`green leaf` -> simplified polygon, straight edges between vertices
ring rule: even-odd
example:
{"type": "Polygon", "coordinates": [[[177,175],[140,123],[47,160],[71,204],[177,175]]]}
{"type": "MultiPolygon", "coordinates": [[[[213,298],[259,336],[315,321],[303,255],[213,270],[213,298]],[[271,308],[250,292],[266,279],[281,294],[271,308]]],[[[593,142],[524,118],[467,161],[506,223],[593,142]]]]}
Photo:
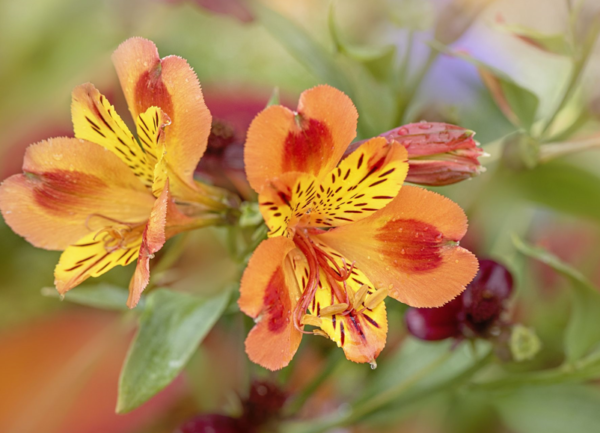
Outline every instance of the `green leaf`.
{"type": "Polygon", "coordinates": [[[262,25],[286,48],[288,52],[307,68],[316,78],[333,86],[345,92],[351,97],[350,93],[351,89],[343,70],[338,65],[334,60],[332,54],[326,50],[309,36],[306,31],[295,24],[285,17],[270,9],[256,3],[254,7],[255,14],[262,25]]]}
{"type": "Polygon", "coordinates": [[[513,172],[507,173],[503,180],[505,186],[511,186],[515,195],[559,211],[586,218],[590,218],[600,221],[600,187],[600,177],[582,168],[560,160],[555,160],[547,163],[538,165],[534,170],[527,170],[517,173],[513,172]]]}
{"type": "MultiPolygon", "coordinates": [[[[366,401],[410,380],[416,374],[425,367],[433,364],[452,350],[452,341],[437,342],[423,342],[413,338],[408,338],[397,352],[382,362],[377,371],[377,375],[359,401],[366,401]]],[[[384,408],[374,415],[373,419],[384,419],[388,421],[402,416],[405,410],[411,410],[411,403],[425,397],[435,394],[437,390],[442,388],[454,381],[471,368],[481,359],[489,346],[486,342],[479,342],[475,347],[464,343],[453,350],[450,357],[444,361],[443,366],[434,369],[421,380],[412,386],[392,403],[384,408]],[[399,410],[402,406],[403,410],[399,410]]]]}
{"type": "Polygon", "coordinates": [[[117,413],[124,413],[132,410],[141,405],[169,384],[184,367],[202,340],[219,318],[227,305],[230,293],[226,291],[212,298],[202,299],[186,294],[160,289],[148,296],[146,308],[141,316],[138,333],[130,348],[120,377],[117,409],[117,413]]]}
{"type": "Polygon", "coordinates": [[[386,81],[395,73],[394,62],[396,54],[396,47],[392,45],[373,47],[369,47],[353,46],[343,39],[339,32],[335,19],[333,3],[331,3],[329,14],[328,24],[330,36],[337,51],[350,59],[355,61],[363,65],[376,80],[381,81],[386,81]]]}
{"type": "Polygon", "coordinates": [[[539,99],[534,93],[518,84],[509,76],[501,70],[480,61],[463,52],[454,51],[448,47],[436,41],[430,41],[429,44],[432,48],[441,52],[466,61],[472,64],[478,68],[482,78],[497,104],[509,121],[516,125],[529,130],[533,124],[535,120],[539,103],[539,99]]]}
{"type": "Polygon", "coordinates": [[[546,264],[565,277],[571,282],[573,301],[570,320],[565,333],[565,350],[568,361],[573,362],[581,358],[585,355],[600,342],[600,326],[596,326],[600,313],[600,291],[588,279],[575,269],[544,249],[530,246],[514,235],[513,241],[517,249],[522,253],[546,264]]]}
{"type": "MultiPolygon", "coordinates": [[[[80,286],[73,290],[68,292],[63,298],[64,300],[82,305],[103,309],[112,310],[121,310],[126,311],[130,309],[126,305],[129,294],[128,290],[120,287],[105,283],[101,283],[96,285],[80,286]]],[[[42,294],[45,296],[61,298],[61,297],[54,287],[46,287],[42,289],[42,294]]],[[[135,309],[140,310],[144,308],[145,300],[143,296],[135,309]]]]}
{"type": "Polygon", "coordinates": [[[572,51],[564,33],[549,34],[540,32],[534,29],[516,24],[498,24],[497,27],[517,37],[527,43],[547,52],[562,55],[572,55],[572,51]]]}
{"type": "Polygon", "coordinates": [[[516,433],[600,433],[600,389],[579,385],[562,385],[558,386],[527,388],[521,388],[494,400],[494,404],[508,428],[516,433]]]}

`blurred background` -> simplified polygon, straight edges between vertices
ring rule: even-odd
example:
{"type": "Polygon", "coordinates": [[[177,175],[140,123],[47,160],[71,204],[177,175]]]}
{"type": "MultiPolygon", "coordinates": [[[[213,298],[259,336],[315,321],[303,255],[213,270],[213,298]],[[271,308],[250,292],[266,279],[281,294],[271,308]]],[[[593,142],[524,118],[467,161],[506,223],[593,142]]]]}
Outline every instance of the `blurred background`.
{"type": "MultiPolygon", "coordinates": [[[[214,142],[203,175],[210,179],[223,163],[235,173],[225,182],[234,183],[243,198],[252,199],[240,180],[241,148],[248,123],[267,103],[275,87],[283,103],[293,108],[301,91],[325,81],[350,94],[360,112],[358,139],[371,137],[406,123],[422,120],[451,122],[472,130],[489,156],[481,161],[488,171],[467,182],[434,189],[460,203],[470,218],[470,230],[463,244],[479,256],[497,259],[511,269],[517,282],[510,314],[537,332],[543,347],[533,361],[500,367],[516,372],[559,366],[563,360],[563,334],[570,317],[569,283],[547,266],[518,254],[512,239],[514,234],[555,254],[598,286],[600,282],[600,80],[600,46],[588,40],[600,7],[598,0],[347,0],[332,2],[321,0],[263,0],[249,5],[240,0],[5,0],[0,2],[0,179],[20,172],[25,147],[47,137],[72,136],[69,93],[78,83],[93,82],[125,118],[127,110],[109,55],[131,35],[154,40],[162,56],[174,54],[185,58],[196,71],[215,121],[225,126],[224,140],[214,142]]],[[[201,412],[235,413],[252,377],[266,377],[283,384],[289,394],[306,385],[328,361],[331,342],[305,338],[294,367],[274,376],[248,364],[243,346],[247,325],[241,315],[228,312],[211,332],[181,376],[148,403],[126,415],[115,415],[118,375],[135,327],[135,313],[105,311],[60,300],[53,292],[53,269],[60,253],[35,249],[0,221],[0,432],[13,433],[171,432],[185,420],[201,412]]],[[[561,396],[572,396],[570,388],[555,393],[530,390],[514,397],[487,402],[459,390],[437,394],[414,405],[402,400],[360,427],[346,427],[335,432],[500,433],[567,432],[534,422],[562,404],[561,396]],[[551,406],[539,404],[547,396],[551,406]]],[[[366,389],[375,390],[421,359],[409,356],[424,343],[407,342],[401,304],[388,303],[390,330],[378,371],[346,362],[308,401],[302,416],[317,416],[330,412],[366,389]]],[[[220,229],[208,229],[192,234],[174,267],[160,276],[163,286],[199,293],[211,292],[239,275],[226,250],[225,233],[220,229]]],[[[133,268],[116,269],[101,279],[103,283],[126,288],[133,268]]],[[[594,384],[590,415],[597,410],[600,395],[594,384]]]]}

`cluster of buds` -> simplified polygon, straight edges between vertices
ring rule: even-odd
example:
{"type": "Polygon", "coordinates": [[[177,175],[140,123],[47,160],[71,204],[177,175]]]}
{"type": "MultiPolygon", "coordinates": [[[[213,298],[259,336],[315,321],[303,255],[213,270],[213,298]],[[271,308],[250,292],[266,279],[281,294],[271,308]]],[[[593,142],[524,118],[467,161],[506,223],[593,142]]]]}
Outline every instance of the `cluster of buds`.
{"type": "Polygon", "coordinates": [[[491,338],[499,335],[502,328],[508,325],[503,318],[507,301],[513,290],[513,279],[511,273],[502,265],[492,260],[480,260],[480,268],[477,275],[462,294],[442,307],[429,309],[425,308],[410,308],[406,313],[405,318],[408,331],[414,336],[420,339],[431,341],[453,338],[457,340],[468,338],[491,338]]]}
{"type": "Polygon", "coordinates": [[[235,417],[219,414],[205,414],[197,416],[184,424],[178,429],[176,433],[257,433],[270,424],[277,421],[281,410],[287,399],[288,395],[275,385],[269,382],[259,381],[254,381],[251,385],[248,397],[242,400],[241,404],[242,408],[240,416],[235,417]]]}
{"type": "MultiPolygon", "coordinates": [[[[381,134],[389,142],[397,142],[405,147],[408,153],[409,163],[409,171],[405,181],[421,185],[432,186],[443,186],[456,183],[478,175],[486,169],[480,165],[478,158],[485,155],[484,151],[473,138],[475,132],[454,125],[438,122],[423,122],[404,125],[381,134]]],[[[348,151],[354,151],[363,141],[352,144],[348,151]]]]}

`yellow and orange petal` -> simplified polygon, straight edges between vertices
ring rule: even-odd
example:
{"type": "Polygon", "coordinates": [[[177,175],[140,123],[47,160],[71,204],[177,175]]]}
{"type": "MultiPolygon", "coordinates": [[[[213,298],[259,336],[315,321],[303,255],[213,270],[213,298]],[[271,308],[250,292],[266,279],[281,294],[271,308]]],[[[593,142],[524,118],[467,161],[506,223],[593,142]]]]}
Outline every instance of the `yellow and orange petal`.
{"type": "Polygon", "coordinates": [[[63,250],[88,234],[104,227],[112,221],[127,223],[140,223],[146,221],[154,202],[154,198],[128,167],[112,153],[95,144],[72,138],[53,138],[30,146],[26,152],[23,168],[24,174],[15,175],[4,181],[0,189],[0,208],[7,223],[13,230],[37,247],[58,250],[63,250]]]}
{"type": "Polygon", "coordinates": [[[160,195],[155,202],[148,221],[143,231],[141,244],[139,249],[138,260],[134,274],[130,282],[129,289],[129,295],[127,303],[129,308],[135,307],[139,301],[142,292],[148,284],[150,275],[149,262],[155,253],[161,249],[166,240],[165,228],[167,221],[167,213],[171,198],[169,191],[169,181],[167,179],[160,195]]]}
{"type": "Polygon", "coordinates": [[[65,249],[55,269],[55,285],[58,292],[64,294],[90,277],[98,277],[118,265],[126,266],[138,257],[139,248],[142,242],[142,233],[144,229],[144,223],[134,227],[120,226],[108,227],[92,232],[80,239],[74,244],[65,249]]]}
{"type": "Polygon", "coordinates": [[[241,282],[239,304],[241,310],[255,320],[256,324],[249,334],[246,340],[246,352],[252,361],[270,370],[278,370],[288,365],[298,348],[302,334],[294,327],[292,315],[299,292],[289,260],[294,260],[288,255],[295,249],[294,242],[284,237],[276,237],[262,242],[253,254],[245,271],[241,282]]]}
{"type": "MultiPolygon", "coordinates": [[[[156,46],[151,41],[136,37],[123,42],[113,54],[113,61],[131,113],[134,119],[151,107],[158,107],[169,117],[172,123],[168,128],[166,140],[166,162],[173,174],[189,187],[196,189],[193,174],[198,162],[206,148],[212,120],[210,113],[206,107],[198,78],[185,59],[175,56],[170,56],[160,59],[156,46]]],[[[176,182],[171,178],[172,193],[177,196],[176,182]]]]}
{"type": "Polygon", "coordinates": [[[269,229],[269,236],[291,236],[295,227],[334,227],[349,224],[369,216],[386,205],[398,194],[408,170],[408,166],[406,150],[397,143],[388,143],[382,138],[374,138],[363,145],[319,181],[311,174],[296,172],[289,172],[267,182],[259,197],[259,207],[269,229]]]}
{"type": "Polygon", "coordinates": [[[327,279],[325,273],[321,271],[320,283],[314,299],[309,308],[311,314],[319,318],[321,323],[320,327],[338,346],[342,348],[347,358],[353,362],[374,364],[376,359],[385,346],[388,326],[385,305],[382,299],[373,306],[371,302],[377,290],[356,266],[352,271],[352,277],[346,281],[346,290],[352,292],[348,299],[338,299],[332,286],[335,283],[338,287],[338,292],[344,292],[342,282],[331,281],[327,279]],[[328,308],[342,304],[346,304],[354,308],[351,312],[332,314],[328,312],[328,308]]]}
{"type": "Polygon", "coordinates": [[[313,236],[317,241],[325,244],[356,264],[376,287],[389,290],[389,295],[402,302],[414,307],[438,307],[448,302],[460,294],[476,274],[478,267],[477,259],[468,251],[458,246],[458,242],[465,234],[467,227],[467,219],[462,209],[452,201],[438,194],[415,187],[404,186],[396,198],[381,210],[366,218],[355,223],[313,236]]]}
{"type": "Polygon", "coordinates": [[[323,176],[336,166],[350,143],[355,138],[358,114],[352,102],[343,92],[326,85],[321,85],[301,93],[297,113],[282,106],[270,106],[256,117],[249,128],[245,148],[245,165],[249,183],[259,194],[266,182],[287,172],[297,171],[311,174],[319,178],[323,176]]]}
{"type": "Polygon", "coordinates": [[[72,103],[71,108],[75,137],[95,143],[111,151],[128,166],[145,185],[152,186],[153,180],[154,164],[148,158],[146,152],[142,150],[128,128],[105,97],[91,84],[87,83],[76,87],[72,94],[72,103]]]}

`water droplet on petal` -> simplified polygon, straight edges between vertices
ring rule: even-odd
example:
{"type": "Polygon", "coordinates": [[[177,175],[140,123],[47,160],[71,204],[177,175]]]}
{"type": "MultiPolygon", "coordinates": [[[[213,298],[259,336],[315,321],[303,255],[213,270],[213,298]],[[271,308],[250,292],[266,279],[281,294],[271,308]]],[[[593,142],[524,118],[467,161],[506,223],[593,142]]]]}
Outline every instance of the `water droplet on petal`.
{"type": "Polygon", "coordinates": [[[375,370],[377,368],[377,364],[375,360],[371,360],[369,363],[372,370],[375,370]]]}

